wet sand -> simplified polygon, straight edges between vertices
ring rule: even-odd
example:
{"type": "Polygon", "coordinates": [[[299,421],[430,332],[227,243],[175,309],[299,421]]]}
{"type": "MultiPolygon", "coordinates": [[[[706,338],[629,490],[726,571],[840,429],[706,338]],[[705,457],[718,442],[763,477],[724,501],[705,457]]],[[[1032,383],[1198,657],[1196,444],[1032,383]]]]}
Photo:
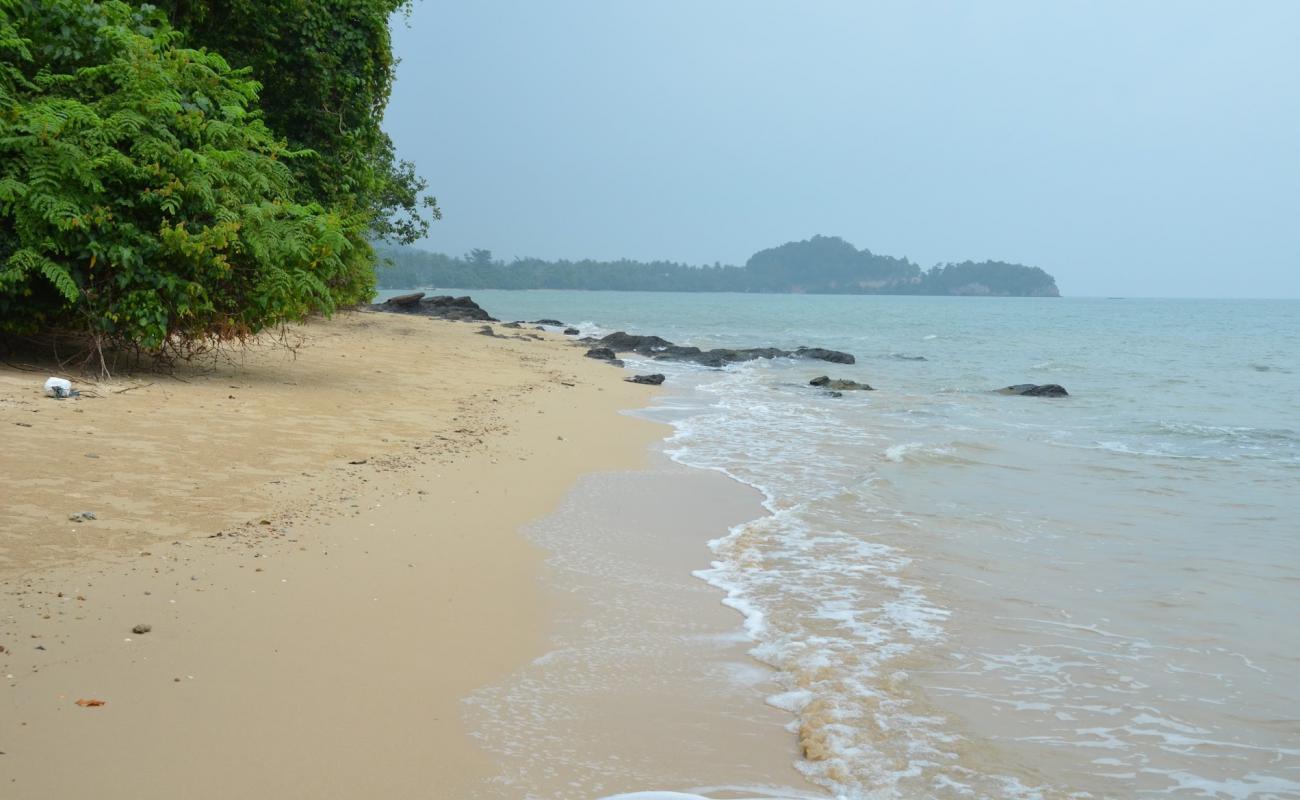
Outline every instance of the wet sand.
{"type": "Polygon", "coordinates": [[[501,772],[499,757],[467,734],[462,697],[505,678],[545,650],[557,600],[538,581],[544,553],[518,533],[522,525],[550,513],[581,474],[641,467],[661,427],[616,413],[645,403],[652,390],[621,382],[621,373],[560,342],[478,337],[472,325],[372,314],[352,314],[304,327],[296,359],[282,350],[255,349],[235,363],[182,370],[175,377],[139,376],[90,387],[80,400],[56,401],[39,396],[45,372],[0,368],[0,676],[0,794],[7,798],[294,797],[472,797],[501,772]],[[73,524],[68,515],[93,510],[97,520],[73,524]],[[76,700],[103,700],[102,707],[79,707],[76,700]]]}
{"type": "Polygon", "coordinates": [[[730,527],[765,514],[757,492],[721,474],[684,467],[657,453],[645,469],[584,475],[554,513],[527,526],[527,536],[549,554],[542,584],[556,612],[549,617],[547,653],[471,696],[470,724],[502,767],[497,779],[479,797],[597,798],[622,793],[663,791],[722,798],[828,798],[794,769],[797,745],[790,714],[760,702],[762,697],[781,691],[770,669],[750,657],[740,614],[722,604],[720,593],[691,572],[709,566],[708,540],[725,534],[730,527]]]}

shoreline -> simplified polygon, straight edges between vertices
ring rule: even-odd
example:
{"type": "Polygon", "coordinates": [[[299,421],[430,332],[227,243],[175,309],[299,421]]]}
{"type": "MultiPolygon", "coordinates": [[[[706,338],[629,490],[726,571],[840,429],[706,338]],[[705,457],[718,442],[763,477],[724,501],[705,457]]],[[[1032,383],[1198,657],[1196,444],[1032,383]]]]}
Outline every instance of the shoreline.
{"type": "Polygon", "coordinates": [[[781,691],[774,671],[748,655],[754,643],[742,630],[742,616],[722,602],[724,594],[695,574],[711,560],[707,542],[766,513],[758,492],[726,475],[673,462],[659,445],[647,465],[637,469],[584,474],[555,511],[525,527],[527,538],[549,554],[541,585],[557,611],[548,617],[548,652],[516,670],[506,679],[481,688],[469,698],[472,725],[490,750],[501,754],[505,769],[491,798],[544,797],[604,798],[628,794],[649,797],[747,797],[816,799],[830,796],[797,772],[793,715],[762,700],[781,691]]]}
{"type": "Polygon", "coordinates": [[[461,796],[495,773],[492,758],[470,739],[462,722],[461,698],[545,651],[545,619],[553,610],[538,582],[544,556],[518,529],[554,510],[581,474],[643,467],[662,426],[615,412],[643,404],[649,392],[556,339],[507,341],[473,335],[473,326],[376,314],[350,314],[302,328],[307,345],[294,361],[282,352],[244,354],[241,364],[188,373],[177,387],[154,379],[98,387],[101,397],[59,402],[31,394],[34,373],[0,370],[0,422],[29,422],[3,430],[10,441],[2,472],[9,502],[0,518],[0,638],[6,712],[0,719],[0,783],[11,797],[242,796],[461,796]],[[69,456],[50,463],[19,458],[43,432],[46,445],[69,456]],[[66,515],[95,509],[97,520],[74,527],[66,515]],[[75,700],[105,700],[104,707],[77,707],[75,700]]]}

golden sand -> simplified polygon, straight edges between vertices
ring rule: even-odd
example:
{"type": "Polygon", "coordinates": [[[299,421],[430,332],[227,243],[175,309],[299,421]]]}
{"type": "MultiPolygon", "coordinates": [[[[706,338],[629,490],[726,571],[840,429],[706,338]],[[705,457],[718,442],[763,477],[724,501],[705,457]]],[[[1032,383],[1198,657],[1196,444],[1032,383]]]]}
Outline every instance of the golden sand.
{"type": "Polygon", "coordinates": [[[0,367],[0,721],[0,795],[6,798],[459,797],[493,771],[488,757],[463,731],[461,698],[540,653],[548,600],[535,581],[541,554],[517,533],[522,523],[548,513],[583,472],[639,467],[660,428],[616,413],[643,404],[653,389],[621,382],[622,374],[556,339],[479,337],[473,324],[355,312],[302,327],[299,351],[257,346],[232,362],[188,367],[172,375],[138,375],[87,385],[81,399],[58,401],[41,396],[45,371],[0,367]],[[97,519],[75,523],[68,516],[85,510],[97,519]]]}

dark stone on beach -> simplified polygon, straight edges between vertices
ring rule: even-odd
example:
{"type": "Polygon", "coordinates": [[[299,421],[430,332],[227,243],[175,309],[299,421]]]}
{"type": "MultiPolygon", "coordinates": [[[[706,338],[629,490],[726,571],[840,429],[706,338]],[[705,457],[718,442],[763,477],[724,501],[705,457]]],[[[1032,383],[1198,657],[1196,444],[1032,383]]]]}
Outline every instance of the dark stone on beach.
{"type": "Polygon", "coordinates": [[[371,306],[372,310],[396,313],[405,313],[437,318],[461,321],[497,321],[468,296],[460,297],[442,296],[424,297],[422,292],[394,298],[371,306]]]}
{"type": "Polygon", "coordinates": [[[653,385],[657,386],[662,384],[665,380],[665,376],[662,374],[657,374],[637,375],[631,377],[625,378],[625,381],[640,384],[653,385]]]}
{"type": "Polygon", "coordinates": [[[997,393],[1009,395],[1057,398],[1070,396],[1063,386],[1056,384],[1037,385],[1033,384],[1017,384],[1000,389],[997,393]]]}
{"type": "Polygon", "coordinates": [[[564,335],[575,336],[580,334],[580,330],[576,328],[567,328],[563,331],[564,335]]]}
{"type": "Polygon", "coordinates": [[[537,319],[539,320],[534,320],[532,324],[539,325],[547,325],[559,327],[565,325],[562,321],[551,319],[537,319]]]}
{"type": "Polygon", "coordinates": [[[476,333],[487,336],[492,337],[497,337],[497,335],[492,327],[488,325],[485,325],[480,327],[476,333]]]}
{"type": "Polygon", "coordinates": [[[614,350],[607,347],[590,348],[585,354],[586,357],[601,360],[611,361],[617,359],[617,355],[614,350]]]}
{"type": "Polygon", "coordinates": [[[874,391],[873,387],[869,385],[850,380],[842,379],[832,379],[827,376],[820,376],[809,381],[809,385],[829,390],[839,391],[846,390],[857,390],[874,391]]]}
{"type": "Polygon", "coordinates": [[[848,365],[854,364],[856,360],[854,356],[845,352],[830,350],[822,348],[810,348],[800,347],[794,353],[795,357],[807,358],[848,365]]]}
{"type": "Polygon", "coordinates": [[[147,624],[138,624],[132,628],[132,633],[139,635],[148,634],[152,629],[151,625],[147,624]]]}
{"type": "Polygon", "coordinates": [[[388,299],[384,301],[384,305],[403,307],[409,307],[418,304],[421,299],[425,297],[424,291],[396,296],[388,299]]]}
{"type": "Polygon", "coordinates": [[[522,323],[515,321],[511,322],[503,323],[501,327],[505,328],[514,329],[522,329],[522,323]]]}

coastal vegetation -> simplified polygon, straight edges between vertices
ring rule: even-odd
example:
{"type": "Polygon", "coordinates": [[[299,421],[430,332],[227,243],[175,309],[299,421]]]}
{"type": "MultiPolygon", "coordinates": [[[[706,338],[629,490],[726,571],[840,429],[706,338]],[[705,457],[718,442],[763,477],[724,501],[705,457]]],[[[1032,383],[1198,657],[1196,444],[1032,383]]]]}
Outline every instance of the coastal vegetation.
{"type": "Polygon", "coordinates": [[[394,75],[387,18],[405,4],[397,0],[163,1],[155,6],[108,0],[0,0],[0,338],[75,338],[101,359],[109,347],[170,358],[251,336],[266,328],[369,299],[374,287],[375,241],[411,242],[427,232],[425,216],[438,213],[411,165],[395,159],[392,143],[379,126],[394,75]]]}
{"type": "Polygon", "coordinates": [[[386,249],[382,253],[388,263],[378,271],[380,288],[451,286],[462,289],[560,289],[637,291],[1012,296],[1060,296],[1054,278],[1040,268],[994,261],[941,264],[924,271],[910,260],[872,253],[838,237],[816,236],[804,241],[790,242],[754,253],[744,266],[694,266],[673,262],[570,260],[548,261],[536,258],[517,258],[509,262],[495,259],[490,251],[477,248],[461,258],[406,247],[386,249]]]}

